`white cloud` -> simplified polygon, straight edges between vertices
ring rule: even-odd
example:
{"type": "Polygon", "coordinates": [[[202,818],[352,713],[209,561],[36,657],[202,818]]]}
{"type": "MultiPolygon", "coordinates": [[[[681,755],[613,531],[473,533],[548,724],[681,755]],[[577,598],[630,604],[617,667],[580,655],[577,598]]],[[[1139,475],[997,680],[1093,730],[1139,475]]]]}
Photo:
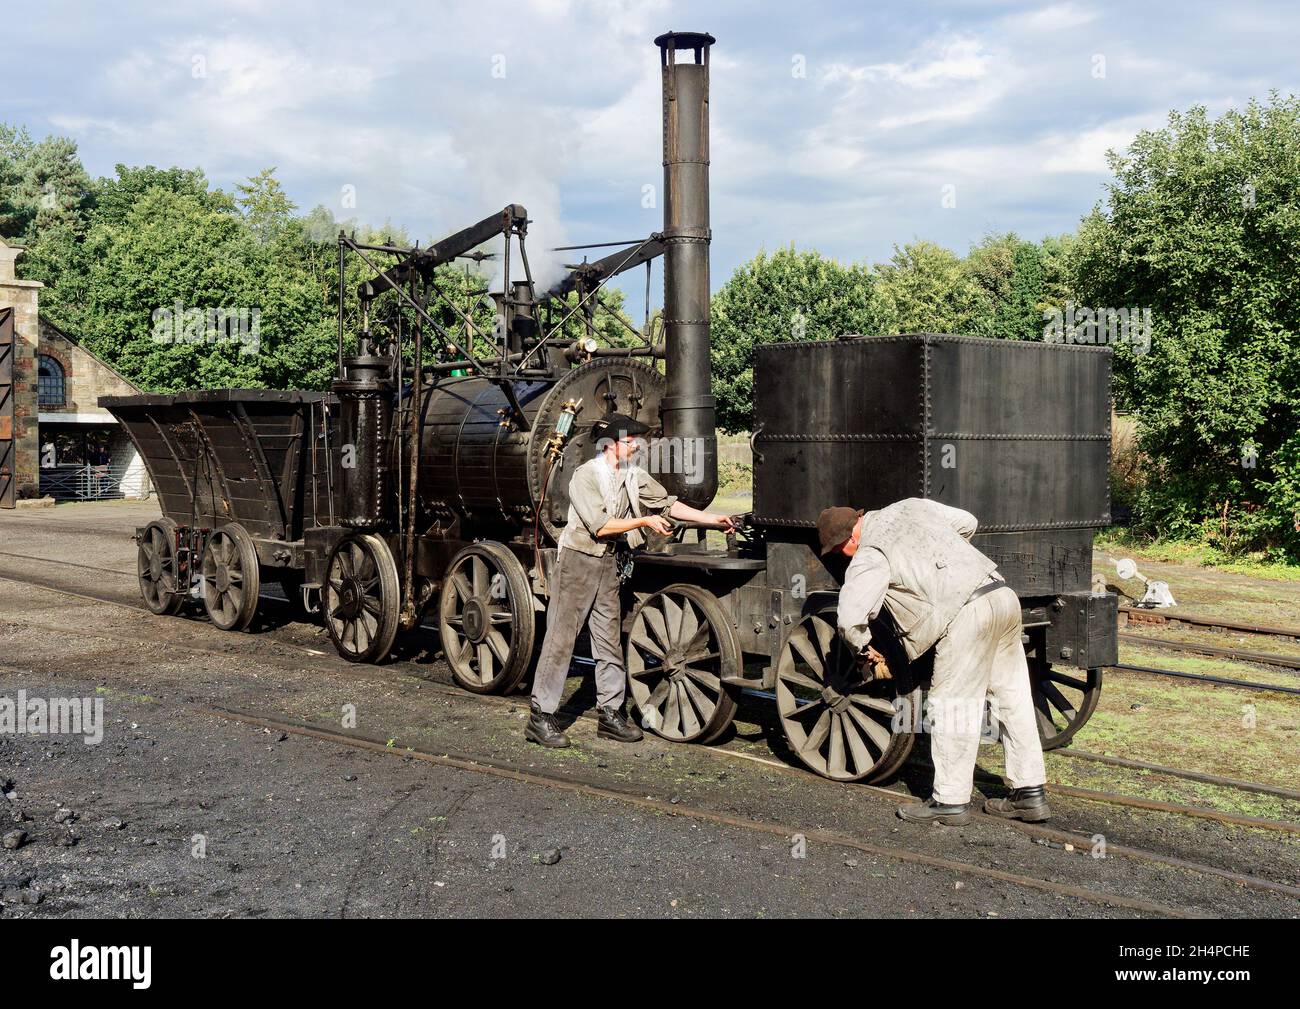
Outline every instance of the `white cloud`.
{"type": "Polygon", "coordinates": [[[992,57],[977,38],[959,37],[953,39],[929,42],[924,48],[925,52],[905,62],[874,64],[862,66],[840,63],[832,64],[824,74],[827,84],[847,79],[855,83],[888,81],[909,88],[932,88],[954,82],[977,80],[987,75],[992,57]]]}
{"type": "Polygon", "coordinates": [[[1043,157],[1039,163],[1044,172],[1075,172],[1101,174],[1110,173],[1105,157],[1108,150],[1125,151],[1139,130],[1157,128],[1162,125],[1165,117],[1158,112],[1147,115],[1128,117],[1074,134],[1055,133],[1043,138],[1039,144],[1043,157]]]}

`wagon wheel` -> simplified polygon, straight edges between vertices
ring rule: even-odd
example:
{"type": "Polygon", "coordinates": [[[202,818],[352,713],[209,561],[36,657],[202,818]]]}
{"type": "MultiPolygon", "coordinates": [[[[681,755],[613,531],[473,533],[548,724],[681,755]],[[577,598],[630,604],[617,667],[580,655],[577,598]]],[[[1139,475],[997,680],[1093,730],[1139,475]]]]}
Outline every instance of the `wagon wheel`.
{"type": "Polygon", "coordinates": [[[322,590],[322,610],[327,631],[339,654],[351,662],[382,662],[392,648],[397,633],[400,607],[400,585],[396,563],[386,541],[374,534],[354,534],[339,541],[329,555],[326,580],[322,590]]]}
{"type": "Polygon", "coordinates": [[[805,616],[786,638],[777,661],[775,690],[780,722],[790,748],[814,772],[839,781],[880,780],[895,771],[905,760],[916,738],[907,713],[914,712],[919,701],[920,688],[910,688],[910,678],[863,681],[852,655],[837,633],[835,608],[827,608],[805,616]]]}
{"type": "Polygon", "coordinates": [[[169,518],[149,522],[140,537],[137,555],[138,580],[142,596],[149,610],[156,615],[171,615],[177,613],[185,603],[186,593],[177,583],[176,523],[169,518]]]}
{"type": "Polygon", "coordinates": [[[1030,657],[1029,664],[1032,696],[1040,738],[1044,751],[1065,746],[1090,718],[1098,703],[1102,686],[1102,672],[1100,668],[1063,672],[1040,660],[1030,657]]]}
{"type": "Polygon", "coordinates": [[[247,628],[255,616],[260,588],[260,572],[255,545],[246,529],[238,523],[230,523],[212,533],[204,550],[201,567],[203,603],[212,623],[220,629],[241,631],[247,628]]]}
{"type": "Polygon", "coordinates": [[[444,653],[457,683],[473,693],[505,694],[516,686],[531,664],[535,639],[535,608],[529,580],[521,563],[510,550],[498,542],[482,541],[463,548],[453,559],[443,580],[440,608],[440,630],[444,653]]]}
{"type": "Polygon", "coordinates": [[[714,595],[692,584],[674,584],[647,597],[635,608],[626,649],[626,662],[631,696],[645,728],[673,741],[709,743],[718,738],[732,722],[741,687],[723,682],[723,678],[741,675],[742,657],[737,637],[728,616],[714,595]]]}

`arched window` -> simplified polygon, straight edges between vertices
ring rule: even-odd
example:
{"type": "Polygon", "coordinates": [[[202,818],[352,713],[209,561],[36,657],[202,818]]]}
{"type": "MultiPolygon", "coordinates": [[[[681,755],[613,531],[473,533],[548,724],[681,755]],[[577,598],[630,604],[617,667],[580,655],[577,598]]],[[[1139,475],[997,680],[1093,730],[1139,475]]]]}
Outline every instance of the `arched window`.
{"type": "Polygon", "coordinates": [[[65,378],[63,368],[59,361],[49,355],[40,355],[38,370],[38,407],[61,407],[65,405],[65,378]]]}

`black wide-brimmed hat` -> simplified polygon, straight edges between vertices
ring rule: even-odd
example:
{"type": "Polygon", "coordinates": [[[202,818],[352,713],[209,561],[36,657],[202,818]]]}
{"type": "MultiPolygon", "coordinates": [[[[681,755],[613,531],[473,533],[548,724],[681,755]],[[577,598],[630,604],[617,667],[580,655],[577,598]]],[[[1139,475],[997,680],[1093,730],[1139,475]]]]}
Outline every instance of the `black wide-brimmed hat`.
{"type": "Polygon", "coordinates": [[[595,440],[601,440],[605,439],[618,440],[627,437],[634,437],[646,434],[651,430],[647,425],[623,413],[612,413],[606,415],[595,422],[592,428],[592,435],[595,440]]]}

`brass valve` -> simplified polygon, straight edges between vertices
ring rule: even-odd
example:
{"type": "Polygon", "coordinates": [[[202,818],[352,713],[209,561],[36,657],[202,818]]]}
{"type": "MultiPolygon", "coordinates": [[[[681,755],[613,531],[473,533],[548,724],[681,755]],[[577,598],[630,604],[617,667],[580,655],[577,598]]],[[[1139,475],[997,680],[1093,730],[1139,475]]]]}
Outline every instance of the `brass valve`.
{"type": "Polygon", "coordinates": [[[574,420],[581,407],[582,399],[576,400],[570,399],[564,405],[556,422],[554,431],[548,440],[545,451],[548,459],[554,462],[560,455],[571,434],[574,420]]]}

